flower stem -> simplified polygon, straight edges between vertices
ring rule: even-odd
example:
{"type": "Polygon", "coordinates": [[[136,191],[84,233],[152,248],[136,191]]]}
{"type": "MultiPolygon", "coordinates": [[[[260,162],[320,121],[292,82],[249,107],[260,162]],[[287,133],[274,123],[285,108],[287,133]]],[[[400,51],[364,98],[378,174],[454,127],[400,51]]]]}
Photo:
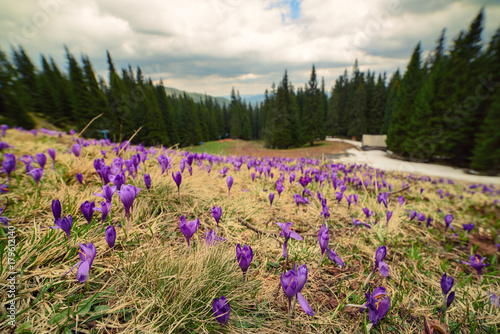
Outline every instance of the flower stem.
{"type": "Polygon", "coordinates": [[[369,281],[371,278],[374,272],[373,270],[371,273],[370,271],[370,273],[363,284],[363,289],[369,282],[369,281]]]}

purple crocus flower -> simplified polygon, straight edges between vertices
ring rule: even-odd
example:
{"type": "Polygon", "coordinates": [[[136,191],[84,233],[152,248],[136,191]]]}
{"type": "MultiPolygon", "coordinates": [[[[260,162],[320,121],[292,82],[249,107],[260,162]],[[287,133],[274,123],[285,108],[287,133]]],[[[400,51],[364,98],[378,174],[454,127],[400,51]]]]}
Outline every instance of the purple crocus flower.
{"type": "Polygon", "coordinates": [[[207,231],[206,226],[205,229],[205,234],[202,238],[202,239],[206,239],[206,246],[209,247],[218,243],[218,242],[222,242],[226,241],[226,239],[222,237],[216,235],[214,230],[207,231]]]}
{"type": "MultiPolygon", "coordinates": [[[[105,233],[105,239],[109,247],[113,250],[115,244],[116,238],[116,231],[114,226],[112,225],[110,225],[106,228],[105,233]]],[[[105,203],[104,201],[103,203],[105,203]]]]}
{"type": "Polygon", "coordinates": [[[487,296],[490,296],[490,300],[491,304],[495,306],[497,308],[499,307],[500,301],[499,297],[494,293],[493,292],[489,292],[488,291],[487,296]]]}
{"type": "Polygon", "coordinates": [[[431,226],[432,219],[429,215],[429,217],[427,217],[426,227],[429,228],[427,227],[431,226]]]}
{"type": "Polygon", "coordinates": [[[184,215],[182,215],[180,219],[180,224],[179,224],[181,232],[182,232],[185,237],[187,241],[188,247],[189,247],[191,238],[197,230],[199,226],[200,222],[198,218],[197,218],[193,221],[189,221],[188,223],[184,215]]]}
{"type": "Polygon", "coordinates": [[[47,158],[46,157],[44,153],[36,153],[36,158],[37,162],[43,170],[46,163],[47,158]]]}
{"type": "Polygon", "coordinates": [[[296,176],[296,175],[295,173],[291,173],[289,177],[289,181],[291,185],[295,180],[296,176]]]}
{"type": "Polygon", "coordinates": [[[62,276],[64,276],[71,272],[78,264],[79,266],[77,273],[77,278],[79,282],[84,283],[87,279],[89,274],[90,268],[96,255],[96,249],[92,242],[87,243],[89,244],[80,244],[79,256],[81,261],[74,265],[67,273],[62,276]]]}
{"type": "Polygon", "coordinates": [[[246,273],[248,269],[253,258],[253,251],[251,247],[246,245],[245,244],[242,248],[239,242],[236,248],[236,254],[238,263],[243,272],[243,281],[245,281],[245,279],[246,273]]]}
{"type": "Polygon", "coordinates": [[[182,176],[181,172],[177,171],[175,174],[175,176],[173,172],[172,173],[172,177],[178,188],[178,189],[179,199],[180,197],[180,187],[182,180],[182,176]]]}
{"type": "Polygon", "coordinates": [[[151,178],[149,174],[144,174],[144,180],[146,187],[148,191],[149,192],[150,192],[151,182],[151,178]]]}
{"type": "Polygon", "coordinates": [[[81,153],[81,151],[82,149],[80,144],[74,144],[72,147],[72,153],[77,157],[79,157],[81,153]]]}
{"type": "Polygon", "coordinates": [[[405,200],[406,199],[402,196],[399,196],[398,199],[399,205],[402,206],[404,204],[405,200]]]}
{"type": "Polygon", "coordinates": [[[468,232],[468,233],[472,233],[470,232],[474,229],[475,225],[476,224],[470,223],[468,224],[464,224],[462,225],[464,230],[468,232]]]}
{"type": "Polygon", "coordinates": [[[211,210],[212,215],[216,221],[218,227],[222,212],[222,211],[221,207],[214,206],[211,210]]]}
{"type": "Polygon", "coordinates": [[[292,227],[293,223],[288,221],[285,225],[285,223],[276,223],[281,229],[282,230],[279,236],[283,236],[285,238],[285,242],[283,244],[283,258],[287,258],[287,244],[289,239],[292,238],[296,240],[302,240],[302,238],[299,234],[292,230],[292,227]]]}
{"type": "Polygon", "coordinates": [[[459,260],[460,263],[472,266],[477,272],[480,278],[482,275],[482,269],[487,266],[490,266],[490,264],[485,264],[483,263],[486,258],[487,257],[482,257],[478,254],[474,255],[472,255],[468,258],[470,258],[470,262],[466,262],[461,260],[459,260]]]}
{"type": "Polygon", "coordinates": [[[39,169],[33,169],[29,172],[27,174],[31,176],[32,176],[36,183],[38,185],[41,178],[42,178],[43,174],[43,169],[41,168],[37,168],[39,169]]]}
{"type": "Polygon", "coordinates": [[[101,207],[95,207],[94,206],[93,211],[98,211],[102,213],[102,220],[101,225],[102,225],[110,211],[111,205],[111,203],[106,201],[102,201],[101,203],[101,207]]]}
{"type": "Polygon", "coordinates": [[[359,311],[363,312],[367,307],[369,311],[369,320],[374,327],[381,319],[383,319],[388,312],[391,306],[390,298],[387,295],[387,293],[384,287],[377,287],[371,295],[369,291],[365,293],[366,302],[364,306],[366,306],[359,311]]]}
{"type": "Polygon", "coordinates": [[[308,199],[306,198],[304,198],[298,194],[294,194],[293,197],[296,204],[299,209],[299,204],[308,204],[310,203],[308,199]]]}
{"type": "Polygon", "coordinates": [[[280,196],[280,194],[284,191],[285,187],[284,188],[283,184],[281,180],[278,180],[276,183],[276,189],[278,193],[279,198],[280,196]]]}
{"type": "Polygon", "coordinates": [[[329,226],[328,228],[326,224],[323,224],[320,229],[318,235],[318,240],[320,247],[322,256],[323,256],[325,251],[327,250],[329,241],[329,226]]]}
{"type": "Polygon", "coordinates": [[[93,195],[98,196],[104,198],[107,202],[111,203],[112,199],[113,196],[116,190],[116,186],[112,186],[106,185],[101,189],[103,189],[103,193],[93,193],[93,195]]]}
{"type": "MultiPolygon", "coordinates": [[[[132,211],[133,203],[136,197],[141,190],[141,188],[138,188],[132,185],[126,185],[122,186],[121,190],[117,190],[116,192],[119,196],[122,202],[125,209],[125,213],[128,222],[129,221],[130,219],[130,212],[132,211]]],[[[127,221],[127,232],[128,230],[128,223],[127,221]]]]}
{"type": "Polygon", "coordinates": [[[256,176],[254,172],[252,172],[251,175],[252,181],[254,181],[255,177],[256,176]]]}
{"type": "Polygon", "coordinates": [[[274,193],[270,193],[269,196],[270,203],[270,207],[272,207],[272,204],[275,196],[274,193]]]}
{"type": "Polygon", "coordinates": [[[76,175],[77,181],[81,184],[83,184],[83,177],[82,173],[77,173],[76,175]]]}
{"type": "Polygon", "coordinates": [[[0,129],[2,133],[2,137],[5,137],[6,135],[6,131],[9,127],[8,125],[4,124],[3,123],[0,127],[0,129]]]}
{"type": "Polygon", "coordinates": [[[4,184],[0,184],[0,194],[6,193],[9,192],[9,189],[7,184],[3,183],[4,184]]]}
{"type": "Polygon", "coordinates": [[[55,219],[60,218],[61,218],[62,208],[60,201],[57,199],[53,200],[52,199],[52,204],[51,206],[53,215],[55,219]]]}
{"type": "Polygon", "coordinates": [[[225,296],[221,296],[219,299],[215,298],[213,302],[213,312],[216,319],[220,324],[221,326],[225,326],[229,319],[230,313],[230,306],[225,296]]]}
{"type": "Polygon", "coordinates": [[[387,227],[390,220],[392,216],[393,212],[389,211],[387,211],[387,218],[386,227],[387,227]]]}
{"type": "Polygon", "coordinates": [[[337,207],[338,206],[340,202],[341,202],[343,197],[343,193],[341,192],[336,192],[336,198],[338,202],[338,203],[337,207]]]}
{"type": "Polygon", "coordinates": [[[16,158],[14,154],[10,153],[5,153],[3,156],[2,167],[3,171],[7,174],[8,179],[10,179],[10,175],[13,170],[15,170],[16,166],[16,158]]]}
{"type": "Polygon", "coordinates": [[[301,265],[297,271],[297,264],[295,264],[294,269],[292,269],[287,272],[281,274],[280,281],[283,290],[288,299],[288,312],[290,317],[291,305],[292,298],[296,296],[299,303],[302,308],[308,315],[313,316],[313,310],[300,292],[304,286],[307,280],[308,272],[306,265],[301,265]]]}
{"type": "Polygon", "coordinates": [[[440,282],[442,290],[444,296],[447,296],[448,294],[451,290],[454,284],[454,280],[453,277],[445,275],[447,274],[445,273],[444,273],[440,282]]]}
{"type": "Polygon", "coordinates": [[[90,224],[92,219],[94,209],[95,205],[94,201],[90,202],[89,201],[85,201],[85,202],[81,204],[81,211],[85,219],[87,220],[88,224],[90,224]]]}
{"type": "Polygon", "coordinates": [[[417,213],[414,209],[412,212],[411,210],[410,219],[410,223],[417,215],[417,213]]]}
{"type": "Polygon", "coordinates": [[[344,263],[341,258],[337,255],[335,251],[332,250],[334,249],[328,249],[328,255],[330,260],[333,261],[342,268],[343,268],[345,264],[344,263]]]}
{"type": "Polygon", "coordinates": [[[364,210],[363,211],[367,218],[368,220],[370,217],[373,213],[373,211],[371,211],[366,207],[362,209],[364,210]]]}
{"type": "Polygon", "coordinates": [[[446,224],[445,229],[445,233],[448,228],[449,228],[454,231],[455,231],[455,229],[451,224],[453,220],[453,215],[449,214],[444,217],[444,219],[446,224]]]}
{"type": "Polygon", "coordinates": [[[389,274],[389,269],[387,265],[383,260],[385,259],[387,252],[386,247],[387,246],[383,245],[377,249],[375,259],[375,266],[372,272],[373,273],[375,272],[377,268],[379,269],[382,276],[387,277],[389,274]]]}
{"type": "Polygon", "coordinates": [[[422,213],[418,213],[417,215],[418,225],[422,224],[420,223],[423,222],[425,221],[425,215],[422,213]]]}
{"type": "Polygon", "coordinates": [[[352,221],[352,222],[355,226],[359,226],[361,225],[365,226],[365,227],[370,229],[373,228],[369,224],[357,219],[356,219],[352,216],[351,215],[352,221]]]}
{"type": "Polygon", "coordinates": [[[56,157],[56,153],[55,149],[51,148],[50,147],[47,151],[53,162],[52,163],[52,167],[54,170],[54,166],[56,157]]]}
{"type": "MultiPolygon", "coordinates": [[[[121,190],[122,186],[124,185],[126,181],[126,177],[124,172],[121,172],[111,177],[111,180],[116,187],[117,190],[121,190]]],[[[106,168],[105,167],[111,168],[108,166],[106,166],[101,169],[101,175],[102,173],[103,175],[106,168]]],[[[106,184],[110,181],[106,182],[104,180],[104,184],[106,184]]],[[[103,176],[103,180],[105,179],[103,176]]],[[[108,175],[110,174],[105,174],[108,175]]]]}
{"type": "Polygon", "coordinates": [[[229,175],[226,180],[228,188],[228,196],[229,198],[230,191],[233,184],[233,177],[230,175],[229,175]]]}
{"type": "Polygon", "coordinates": [[[55,222],[56,226],[52,226],[49,228],[53,229],[56,229],[61,228],[66,234],[69,242],[72,226],[72,217],[73,216],[69,215],[67,217],[57,218],[56,217],[55,222]]]}

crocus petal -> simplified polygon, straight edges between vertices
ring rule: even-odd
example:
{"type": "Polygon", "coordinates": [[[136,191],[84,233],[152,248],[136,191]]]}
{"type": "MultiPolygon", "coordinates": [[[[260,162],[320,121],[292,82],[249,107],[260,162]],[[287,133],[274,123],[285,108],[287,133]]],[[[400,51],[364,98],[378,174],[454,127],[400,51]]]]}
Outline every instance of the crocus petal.
{"type": "Polygon", "coordinates": [[[82,283],[86,281],[89,273],[90,268],[89,263],[88,261],[83,261],[80,265],[77,271],[77,277],[78,281],[82,283]]]}
{"type": "Polygon", "coordinates": [[[449,307],[452,303],[455,297],[455,291],[453,291],[448,295],[447,302],[447,307],[449,307]]]}
{"type": "Polygon", "coordinates": [[[312,309],[302,294],[300,292],[297,294],[297,298],[299,302],[299,303],[302,308],[308,315],[313,316],[313,311],[312,309]]]}
{"type": "Polygon", "coordinates": [[[290,233],[290,237],[296,240],[300,240],[298,241],[302,240],[302,238],[299,234],[292,230],[290,233]]]}
{"type": "Polygon", "coordinates": [[[389,269],[386,263],[382,261],[379,264],[379,269],[382,276],[387,277],[389,274],[389,269]]]}

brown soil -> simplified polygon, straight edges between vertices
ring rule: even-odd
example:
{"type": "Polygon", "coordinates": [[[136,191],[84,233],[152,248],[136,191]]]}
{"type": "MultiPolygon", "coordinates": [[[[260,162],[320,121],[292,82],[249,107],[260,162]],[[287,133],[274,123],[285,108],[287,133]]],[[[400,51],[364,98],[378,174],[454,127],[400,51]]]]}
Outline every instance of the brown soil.
{"type": "Polygon", "coordinates": [[[336,142],[329,142],[323,141],[312,147],[298,148],[282,150],[267,149],[261,144],[254,142],[236,141],[233,147],[229,148],[228,151],[230,155],[238,155],[260,157],[279,157],[298,158],[302,157],[309,158],[321,158],[323,154],[340,154],[345,153],[346,150],[350,148],[355,148],[355,146],[346,143],[336,142]]]}

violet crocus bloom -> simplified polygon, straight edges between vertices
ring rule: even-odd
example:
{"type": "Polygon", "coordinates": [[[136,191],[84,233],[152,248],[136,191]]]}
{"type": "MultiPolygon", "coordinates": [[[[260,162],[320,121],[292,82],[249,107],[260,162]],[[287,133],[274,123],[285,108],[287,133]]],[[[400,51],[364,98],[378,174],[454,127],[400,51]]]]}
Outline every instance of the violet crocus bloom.
{"type": "Polygon", "coordinates": [[[47,151],[53,162],[52,163],[52,167],[54,170],[54,166],[56,157],[56,153],[55,149],[51,148],[50,147],[47,151]]]}
{"type": "Polygon", "coordinates": [[[80,144],[74,144],[72,147],[72,153],[77,157],[79,157],[81,153],[81,151],[82,149],[80,144]]]}
{"type": "Polygon", "coordinates": [[[3,156],[2,167],[3,171],[7,174],[8,179],[10,179],[10,175],[13,170],[15,170],[16,166],[16,158],[14,154],[10,153],[5,153],[3,156]]]}
{"type": "Polygon", "coordinates": [[[275,196],[274,193],[270,193],[269,196],[270,203],[270,207],[272,207],[272,204],[275,196]]]}
{"type": "Polygon", "coordinates": [[[429,217],[427,217],[426,227],[429,228],[427,227],[431,226],[432,219],[429,215],[429,217]]]}
{"type": "Polygon", "coordinates": [[[40,168],[44,169],[45,164],[47,159],[44,153],[36,153],[35,157],[36,157],[37,162],[40,166],[40,168]]]}
{"type": "Polygon", "coordinates": [[[446,224],[445,229],[445,233],[448,228],[449,228],[454,231],[455,231],[455,229],[451,224],[453,220],[453,215],[449,214],[444,217],[444,219],[446,224]]]}
{"type": "Polygon", "coordinates": [[[85,201],[85,202],[81,204],[81,211],[85,219],[87,220],[88,224],[90,224],[92,219],[94,209],[95,205],[94,201],[90,202],[89,201],[85,201]]]}
{"type": "Polygon", "coordinates": [[[482,269],[487,266],[490,266],[489,262],[488,264],[483,263],[486,258],[487,257],[482,257],[478,254],[475,255],[472,255],[468,258],[470,258],[470,262],[466,262],[461,260],[459,260],[460,263],[472,266],[477,272],[480,278],[482,275],[482,269]]]}
{"type": "Polygon", "coordinates": [[[417,215],[418,225],[422,224],[421,223],[421,222],[425,221],[425,215],[422,213],[418,213],[417,215]]]}
{"type": "Polygon", "coordinates": [[[386,247],[387,246],[383,245],[377,249],[375,259],[375,266],[372,272],[373,273],[375,272],[377,268],[379,269],[382,276],[387,277],[389,274],[389,269],[387,265],[383,260],[385,259],[387,252],[386,247]]]}
{"type": "Polygon", "coordinates": [[[356,219],[352,216],[351,215],[352,221],[352,222],[355,226],[359,226],[361,225],[365,226],[365,227],[370,229],[372,228],[371,225],[368,224],[360,220],[356,219]]]}
{"type": "Polygon", "coordinates": [[[77,173],[76,175],[77,181],[81,184],[83,184],[83,177],[82,173],[77,173]]]}
{"type": "Polygon", "coordinates": [[[67,273],[62,276],[64,276],[71,272],[78,264],[79,266],[77,273],[77,278],[79,282],[84,283],[87,279],[89,274],[90,268],[96,255],[96,249],[92,242],[87,243],[89,244],[80,244],[79,256],[81,261],[74,265],[67,273]]]}
{"type": "Polygon", "coordinates": [[[136,197],[141,190],[141,188],[138,188],[132,185],[125,185],[123,186],[122,186],[121,190],[117,190],[116,192],[119,196],[123,204],[125,210],[125,214],[128,222],[130,219],[130,212],[132,211],[133,203],[136,197]]]}
{"type": "Polygon", "coordinates": [[[146,187],[147,191],[150,192],[151,182],[151,178],[149,174],[144,174],[144,180],[146,187]]]}
{"type": "Polygon", "coordinates": [[[455,296],[455,292],[454,291],[450,293],[449,293],[452,288],[454,283],[454,279],[450,276],[448,276],[444,273],[440,282],[442,290],[443,296],[443,310],[446,311],[453,301],[455,296]]]}
{"type": "Polygon", "coordinates": [[[367,218],[368,220],[370,217],[373,213],[373,211],[371,211],[366,207],[362,209],[364,210],[363,211],[367,218]]]}
{"type": "Polygon", "coordinates": [[[293,223],[288,221],[285,225],[285,223],[276,223],[281,229],[282,230],[279,236],[283,236],[285,238],[285,242],[283,244],[283,258],[287,258],[287,244],[289,239],[292,238],[299,241],[303,239],[302,238],[299,234],[292,230],[293,223]]]}
{"type": "Polygon", "coordinates": [[[103,189],[103,193],[93,193],[93,195],[98,196],[104,198],[107,202],[111,203],[112,199],[113,196],[116,190],[116,186],[112,186],[112,187],[108,185],[104,185],[102,189],[103,189]]]}
{"type": "Polygon", "coordinates": [[[207,229],[205,226],[205,235],[201,238],[206,240],[206,246],[209,247],[218,243],[226,241],[226,239],[222,237],[216,235],[214,230],[207,231],[207,229]]]}
{"type": "Polygon", "coordinates": [[[217,227],[219,226],[219,222],[222,214],[222,211],[221,207],[214,206],[211,210],[212,215],[216,221],[217,225],[217,227]]]}
{"type": "Polygon", "coordinates": [[[284,188],[283,184],[281,180],[278,180],[276,183],[276,189],[278,193],[279,198],[280,196],[280,194],[284,191],[285,187],[284,188]]]}
{"type": "Polygon", "coordinates": [[[219,299],[215,298],[213,302],[213,312],[216,319],[220,324],[222,327],[226,325],[229,319],[230,313],[230,306],[225,296],[221,296],[219,299]]]}
{"type": "Polygon", "coordinates": [[[31,176],[32,176],[36,183],[38,185],[41,178],[42,178],[43,174],[43,169],[41,168],[37,168],[39,169],[33,169],[29,172],[27,174],[31,176]]]}
{"type": "Polygon", "coordinates": [[[61,218],[62,208],[60,201],[57,199],[53,200],[52,199],[52,204],[51,206],[53,215],[55,219],[60,218],[61,218]]]}
{"type": "MultiPolygon", "coordinates": [[[[109,247],[113,250],[115,244],[116,238],[116,231],[114,226],[112,225],[110,225],[106,228],[105,233],[105,239],[109,247]]],[[[104,201],[103,203],[105,203],[104,201]]]]}
{"type": "Polygon", "coordinates": [[[255,177],[256,176],[254,172],[252,172],[251,175],[252,181],[254,181],[255,177]]]}
{"type": "Polygon", "coordinates": [[[245,279],[246,273],[252,261],[253,257],[253,251],[251,247],[246,245],[245,244],[242,248],[239,242],[236,248],[236,254],[238,263],[243,272],[243,281],[245,281],[245,279]]]}
{"type": "Polygon", "coordinates": [[[308,199],[306,198],[304,198],[298,194],[294,194],[293,197],[296,204],[299,209],[299,204],[308,204],[310,203],[308,199]]]}
{"type": "MultiPolygon", "coordinates": [[[[123,172],[116,174],[112,179],[113,184],[115,185],[117,190],[121,190],[122,186],[124,185],[126,181],[126,177],[124,172],[123,172]]],[[[103,171],[107,168],[102,168],[101,171],[103,171]]],[[[104,185],[108,183],[104,181],[104,185]]],[[[108,167],[107,165],[106,167],[108,167]]]]}
{"type": "Polygon", "coordinates": [[[65,232],[69,242],[72,226],[72,217],[73,216],[69,215],[67,217],[57,218],[56,217],[55,222],[56,226],[52,226],[49,228],[53,229],[57,229],[59,228],[61,229],[65,232]]]}
{"type": "Polygon", "coordinates": [[[470,223],[468,224],[464,224],[462,225],[464,230],[468,232],[468,233],[472,233],[470,232],[474,229],[475,225],[476,224],[470,223]]]}
{"type": "Polygon", "coordinates": [[[399,196],[398,199],[399,205],[402,206],[404,204],[405,200],[406,199],[402,196],[399,196]]]}
{"type": "Polygon", "coordinates": [[[289,177],[289,181],[291,185],[295,180],[296,175],[295,173],[291,173],[289,177]]]}
{"type": "Polygon", "coordinates": [[[297,271],[297,264],[295,264],[294,269],[292,269],[287,272],[281,274],[280,280],[281,286],[284,292],[288,299],[288,312],[290,317],[291,305],[292,298],[296,296],[299,303],[302,308],[308,315],[313,316],[313,310],[307,302],[301,293],[301,291],[305,284],[307,280],[308,272],[306,265],[301,265],[297,271]]]}
{"type": "Polygon", "coordinates": [[[228,196],[229,198],[231,188],[233,184],[233,177],[230,175],[229,175],[226,180],[226,181],[228,188],[228,196]]]}
{"type": "Polygon", "coordinates": [[[98,211],[102,213],[102,218],[101,227],[102,225],[110,211],[111,205],[111,203],[106,201],[102,201],[101,203],[101,207],[95,207],[94,206],[93,211],[98,211]]]}
{"type": "Polygon", "coordinates": [[[414,209],[412,212],[411,210],[410,219],[410,223],[417,215],[417,213],[414,209]]]}
{"type": "Polygon", "coordinates": [[[182,176],[181,172],[177,171],[175,174],[175,176],[173,172],[172,173],[172,177],[178,188],[178,193],[180,198],[180,187],[182,180],[182,176]]]}
{"type": "Polygon", "coordinates": [[[324,253],[328,247],[329,239],[329,227],[326,226],[326,224],[323,224],[320,229],[318,235],[318,241],[320,246],[322,257],[324,254],[324,253]]]}
{"type": "Polygon", "coordinates": [[[493,292],[489,292],[488,291],[487,296],[490,296],[490,300],[491,304],[495,306],[497,308],[499,307],[500,301],[499,297],[494,293],[493,292]]]}
{"type": "Polygon", "coordinates": [[[384,287],[377,287],[371,295],[369,291],[365,293],[366,302],[364,306],[366,306],[359,311],[363,312],[367,307],[369,311],[369,320],[373,326],[374,326],[381,320],[385,317],[389,310],[391,306],[390,298],[387,295],[387,293],[384,287]]]}
{"type": "Polygon", "coordinates": [[[197,230],[199,226],[200,222],[198,218],[197,218],[193,221],[189,221],[188,223],[184,215],[182,215],[180,219],[180,224],[179,224],[181,232],[182,232],[185,237],[187,241],[188,247],[190,246],[190,240],[191,238],[197,230]]]}
{"type": "Polygon", "coordinates": [[[389,211],[387,211],[387,218],[386,227],[387,227],[390,220],[392,216],[393,212],[389,211]]]}
{"type": "Polygon", "coordinates": [[[332,250],[334,249],[328,249],[328,255],[330,260],[333,261],[342,268],[343,268],[345,264],[344,263],[341,258],[337,255],[335,251],[332,250]]]}

